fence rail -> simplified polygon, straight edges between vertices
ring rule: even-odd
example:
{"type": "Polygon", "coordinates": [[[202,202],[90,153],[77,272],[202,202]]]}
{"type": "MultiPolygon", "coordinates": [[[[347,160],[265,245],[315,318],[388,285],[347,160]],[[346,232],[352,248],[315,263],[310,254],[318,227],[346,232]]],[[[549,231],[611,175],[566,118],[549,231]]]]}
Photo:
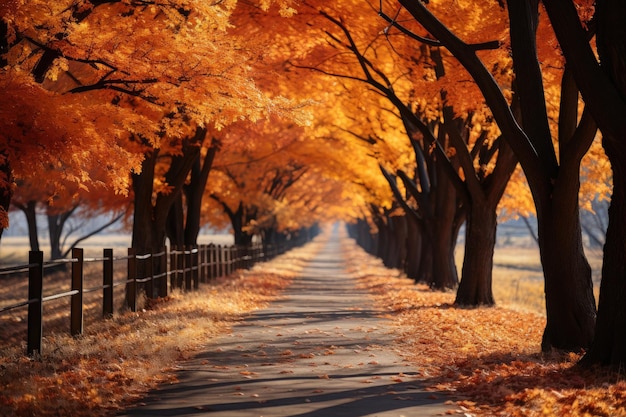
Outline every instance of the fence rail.
{"type": "Polygon", "coordinates": [[[207,283],[216,278],[228,276],[239,269],[248,269],[257,263],[267,261],[292,248],[306,242],[302,239],[292,239],[281,245],[224,246],[215,244],[181,247],[163,248],[152,253],[138,254],[130,247],[124,257],[113,257],[113,249],[103,249],[103,257],[85,259],[83,249],[77,248],[73,249],[70,258],[43,262],[44,254],[40,251],[30,251],[28,264],[0,269],[0,276],[10,274],[28,272],[28,296],[25,300],[0,308],[0,313],[28,306],[26,355],[33,355],[41,352],[43,333],[44,303],[61,298],[70,297],[70,335],[77,336],[83,334],[83,295],[91,292],[102,291],[102,319],[112,318],[114,311],[114,288],[122,285],[126,285],[125,304],[132,312],[137,311],[139,294],[143,292],[147,298],[165,297],[174,289],[179,289],[184,292],[197,290],[201,284],[207,283]],[[70,277],[71,287],[69,291],[43,296],[44,270],[66,263],[71,265],[70,277]],[[102,285],[83,289],[85,263],[102,262],[102,285]],[[114,261],[126,261],[126,279],[114,281],[113,267],[114,261]]]}

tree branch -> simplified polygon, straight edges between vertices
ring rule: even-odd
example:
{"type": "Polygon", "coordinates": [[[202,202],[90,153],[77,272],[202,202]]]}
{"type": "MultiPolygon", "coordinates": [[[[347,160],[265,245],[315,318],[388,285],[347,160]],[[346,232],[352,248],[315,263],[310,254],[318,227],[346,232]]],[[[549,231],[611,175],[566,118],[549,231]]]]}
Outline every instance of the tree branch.
{"type": "Polygon", "coordinates": [[[125,213],[120,213],[119,215],[113,218],[108,222],[89,233],[75,240],[69,248],[64,252],[62,257],[67,257],[69,253],[70,253],[72,249],[77,247],[79,243],[101,232],[107,228],[114,224],[118,221],[123,217],[125,213]]]}
{"type": "Polygon", "coordinates": [[[395,177],[380,164],[379,165],[380,169],[383,175],[386,179],[396,200],[402,207],[406,214],[412,216],[418,221],[424,220],[423,219],[419,211],[414,209],[409,206],[406,200],[402,195],[397,185],[395,177]]]}
{"type": "MultiPolygon", "coordinates": [[[[444,46],[438,40],[424,37],[417,34],[409,30],[390,17],[380,9],[378,15],[390,24],[390,26],[396,28],[402,33],[413,39],[430,46],[439,47],[444,46]]],[[[498,49],[502,44],[498,41],[489,41],[466,45],[476,51],[483,50],[493,50],[498,49]]],[[[385,28],[385,34],[388,35],[388,28],[385,28]]]]}

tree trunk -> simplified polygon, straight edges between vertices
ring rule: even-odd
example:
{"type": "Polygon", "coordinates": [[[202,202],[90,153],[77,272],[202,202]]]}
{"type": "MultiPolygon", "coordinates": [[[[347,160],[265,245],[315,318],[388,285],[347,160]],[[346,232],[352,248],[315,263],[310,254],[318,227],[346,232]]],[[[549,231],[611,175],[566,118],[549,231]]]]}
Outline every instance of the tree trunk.
{"type": "MultiPolygon", "coordinates": [[[[142,170],[140,174],[132,174],[132,183],[134,194],[134,211],[132,241],[131,245],[135,250],[137,255],[141,255],[153,252],[165,245],[167,215],[162,222],[158,221],[152,201],[152,196],[154,177],[154,170],[159,150],[155,150],[147,155],[142,163],[142,170]]],[[[130,298],[140,291],[136,290],[131,292],[127,283],[125,295],[125,305],[130,306],[135,305],[135,301],[130,298]]],[[[143,278],[145,272],[144,263],[139,263],[137,272],[138,278],[143,278]]],[[[149,298],[154,294],[147,294],[149,298]]],[[[153,271],[159,273],[163,271],[153,271]]],[[[170,212],[169,208],[166,213],[170,212]]]]}
{"type": "Polygon", "coordinates": [[[384,261],[385,256],[388,245],[388,235],[389,237],[388,225],[384,221],[383,217],[379,217],[375,220],[377,225],[378,233],[378,237],[376,247],[376,251],[375,256],[379,258],[384,261]]]}
{"type": "Polygon", "coordinates": [[[184,211],[182,193],[173,203],[168,213],[166,227],[166,234],[171,246],[180,247],[187,244],[185,241],[184,211]]]}
{"type": "MultiPolygon", "coordinates": [[[[8,33],[8,25],[3,18],[0,22],[0,68],[4,68],[8,65],[8,61],[6,55],[9,49],[9,44],[7,35],[8,33]]],[[[8,211],[8,206],[7,209],[8,211]]]]}
{"type": "MultiPolygon", "coordinates": [[[[443,172],[438,177],[439,183],[434,194],[435,202],[434,214],[431,237],[432,241],[433,272],[432,273],[433,280],[432,284],[433,288],[440,290],[455,289],[459,284],[458,275],[455,263],[454,254],[459,227],[456,223],[457,217],[457,206],[456,191],[452,183],[443,172]]],[[[439,170],[441,164],[437,164],[439,170]]]]}
{"type": "Polygon", "coordinates": [[[394,235],[396,239],[397,252],[395,261],[396,265],[395,268],[402,270],[404,272],[406,271],[408,235],[407,220],[407,214],[402,216],[396,216],[392,218],[394,225],[394,235]]]}
{"type": "Polygon", "coordinates": [[[37,202],[31,200],[26,203],[26,205],[19,204],[15,206],[20,209],[24,214],[26,218],[29,238],[30,248],[31,251],[39,251],[40,249],[38,238],[38,233],[36,217],[36,208],[37,202]]]}
{"type": "Polygon", "coordinates": [[[611,153],[612,160],[614,189],[609,210],[609,226],[607,230],[605,241],[601,283],[595,337],[590,349],[584,357],[581,363],[587,366],[595,364],[612,367],[617,370],[623,370],[626,363],[626,219],[626,154],[616,155],[607,149],[607,154],[611,153]]]}
{"type": "Polygon", "coordinates": [[[512,174],[517,164],[517,160],[510,146],[501,138],[496,165],[492,173],[481,182],[479,190],[474,187],[468,187],[471,197],[471,202],[466,205],[467,213],[465,251],[461,279],[457,293],[455,304],[470,306],[495,305],[492,289],[493,257],[497,233],[497,207],[512,174]]]}
{"type": "Polygon", "coordinates": [[[146,155],[142,165],[142,169],[141,174],[132,174],[132,183],[134,194],[134,202],[133,225],[132,240],[131,244],[138,254],[143,254],[148,252],[154,247],[162,247],[165,241],[165,224],[161,225],[157,225],[155,212],[152,199],[154,176],[154,171],[158,154],[158,149],[146,155]]]}
{"type": "Polygon", "coordinates": [[[406,272],[407,276],[417,282],[420,280],[420,264],[424,261],[422,257],[423,235],[423,231],[418,222],[413,216],[407,215],[406,219],[407,225],[407,245],[406,268],[406,272]]]}
{"type": "Polygon", "coordinates": [[[562,165],[559,179],[555,183],[551,201],[542,203],[543,209],[538,211],[538,233],[541,260],[544,272],[547,322],[542,341],[542,350],[547,351],[553,348],[575,351],[589,347],[593,339],[596,309],[594,297],[591,270],[584,253],[578,204],[578,173],[567,174],[566,170],[562,165]]]}
{"type": "Polygon", "coordinates": [[[200,231],[200,225],[202,206],[202,201],[210,172],[216,154],[219,148],[219,142],[214,138],[206,153],[202,165],[199,157],[194,164],[191,171],[189,184],[182,188],[185,194],[187,205],[187,209],[184,234],[184,243],[187,245],[195,245],[200,231]]]}
{"type": "MultiPolygon", "coordinates": [[[[5,151],[0,150],[1,161],[0,164],[0,239],[4,230],[9,227],[9,218],[8,216],[9,208],[13,194],[13,177],[11,167],[5,151]]],[[[6,25],[3,21],[0,25],[0,29],[6,32],[6,25]]],[[[0,63],[2,60],[2,54],[0,54],[0,63]]],[[[6,35],[2,39],[6,38],[6,35]]]]}
{"type": "MultiPolygon", "coordinates": [[[[613,192],[609,209],[609,221],[605,241],[601,284],[595,338],[590,349],[581,362],[584,365],[600,364],[623,372],[626,361],[626,287],[626,127],[623,122],[626,111],[626,27],[624,23],[626,16],[626,4],[621,0],[598,0],[596,4],[598,29],[597,38],[598,50],[603,68],[611,81],[616,97],[596,101],[601,106],[595,106],[595,110],[605,116],[619,110],[608,122],[599,123],[603,136],[603,145],[612,167],[613,181],[613,192]]],[[[603,91],[598,92],[604,97],[603,91]]]]}
{"type": "Polygon", "coordinates": [[[245,210],[243,203],[244,202],[240,202],[237,211],[233,212],[229,210],[228,213],[231,220],[231,224],[233,228],[234,240],[234,244],[238,246],[250,246],[252,241],[252,235],[243,230],[245,225],[246,225],[245,210]]]}
{"type": "Polygon", "coordinates": [[[48,227],[50,247],[50,259],[57,259],[61,258],[60,238],[61,236],[63,226],[58,223],[59,215],[47,215],[48,223],[48,227]]]}
{"type": "Polygon", "coordinates": [[[396,269],[404,270],[404,263],[406,256],[406,227],[404,223],[403,217],[397,216],[387,216],[386,231],[386,235],[387,237],[385,251],[383,258],[383,262],[386,267],[396,269]]]}
{"type": "Polygon", "coordinates": [[[78,205],[69,210],[61,213],[50,213],[50,208],[48,208],[48,213],[47,217],[48,221],[49,239],[51,251],[50,256],[51,259],[59,259],[63,257],[62,246],[61,241],[63,233],[63,230],[68,219],[76,209],[78,205]]]}
{"type": "Polygon", "coordinates": [[[497,215],[495,208],[485,204],[472,204],[468,214],[466,225],[466,238],[464,259],[462,269],[462,276],[456,296],[455,304],[463,306],[477,306],[482,305],[491,306],[495,304],[492,289],[492,275],[494,248],[496,241],[497,215]]]}

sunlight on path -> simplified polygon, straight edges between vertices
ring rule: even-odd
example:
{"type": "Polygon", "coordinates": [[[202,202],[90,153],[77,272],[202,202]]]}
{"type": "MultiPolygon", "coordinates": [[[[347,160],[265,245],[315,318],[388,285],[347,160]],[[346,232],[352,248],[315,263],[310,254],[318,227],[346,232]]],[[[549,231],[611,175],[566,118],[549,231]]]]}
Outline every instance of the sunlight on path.
{"type": "Polygon", "coordinates": [[[347,238],[343,228],[336,228],[329,230],[306,247],[316,254],[281,299],[263,310],[257,311],[234,328],[232,334],[213,341],[206,347],[206,352],[181,366],[178,383],[156,391],[141,405],[124,413],[129,416],[172,416],[203,415],[220,417],[273,416],[429,416],[444,415],[449,408],[444,405],[442,394],[423,391],[420,379],[394,350],[394,337],[364,291],[357,289],[355,281],[343,269],[342,246],[355,244],[347,238]]]}

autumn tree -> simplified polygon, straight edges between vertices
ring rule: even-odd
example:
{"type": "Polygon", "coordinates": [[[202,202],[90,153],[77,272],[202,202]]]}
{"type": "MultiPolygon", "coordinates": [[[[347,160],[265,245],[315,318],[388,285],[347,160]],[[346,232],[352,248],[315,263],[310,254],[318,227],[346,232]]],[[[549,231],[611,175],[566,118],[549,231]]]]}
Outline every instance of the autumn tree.
{"type": "Polygon", "coordinates": [[[40,174],[53,181],[30,181],[18,179],[11,205],[23,212],[26,218],[31,250],[39,251],[38,226],[36,220],[38,214],[46,216],[50,248],[49,257],[53,259],[63,258],[82,241],[102,231],[122,218],[129,207],[130,201],[127,195],[116,191],[106,185],[108,181],[107,167],[100,164],[97,160],[85,158],[81,168],[89,173],[89,181],[85,182],[65,177],[56,172],[63,169],[52,165],[39,167],[40,174]],[[108,221],[100,222],[97,226],[80,229],[81,221],[89,217],[95,218],[101,216],[102,219],[110,217],[108,221]]]}
{"type": "Polygon", "coordinates": [[[624,295],[626,286],[626,188],[625,183],[626,149],[624,145],[626,136],[626,85],[624,61],[625,28],[622,22],[626,16],[626,6],[623,2],[608,0],[596,1],[595,20],[598,60],[590,44],[587,25],[591,3],[583,1],[583,14],[577,11],[575,2],[568,0],[559,1],[544,0],[544,4],[573,77],[603,136],[603,147],[611,163],[613,186],[604,254],[595,338],[590,349],[583,359],[583,363],[606,365],[621,369],[626,362],[626,338],[622,330],[626,322],[624,295]]]}
{"type": "MultiPolygon", "coordinates": [[[[399,0],[400,5],[435,38],[451,52],[468,71],[481,90],[503,134],[509,142],[526,173],[537,211],[539,230],[540,252],[545,275],[547,323],[542,344],[542,349],[558,348],[575,350],[589,345],[593,337],[595,313],[590,267],[584,256],[577,199],[579,182],[578,171],[581,159],[595,136],[595,124],[588,111],[584,112],[581,119],[577,118],[578,103],[577,86],[569,82],[571,73],[566,70],[562,77],[558,157],[552,139],[547,114],[541,67],[538,60],[537,35],[539,16],[538,2],[533,2],[529,7],[513,1],[508,3],[510,34],[517,95],[520,101],[521,127],[517,121],[501,88],[495,81],[474,49],[451,31],[449,21],[447,26],[435,16],[427,6],[421,3],[399,0]]],[[[484,7],[500,7],[493,5],[484,7]]]]}

